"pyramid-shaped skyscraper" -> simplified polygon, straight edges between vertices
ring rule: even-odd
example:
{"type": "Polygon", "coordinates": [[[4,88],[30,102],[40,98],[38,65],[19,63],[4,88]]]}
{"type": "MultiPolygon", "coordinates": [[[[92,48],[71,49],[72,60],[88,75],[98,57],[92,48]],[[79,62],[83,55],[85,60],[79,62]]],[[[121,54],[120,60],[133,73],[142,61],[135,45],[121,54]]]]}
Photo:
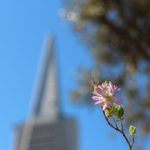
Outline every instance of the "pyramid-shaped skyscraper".
{"type": "Polygon", "coordinates": [[[32,109],[32,113],[29,119],[17,127],[16,136],[15,150],[77,150],[78,145],[77,144],[77,130],[76,121],[73,119],[67,118],[61,113],[60,108],[60,97],[61,99],[59,88],[60,90],[59,85],[58,70],[55,52],[54,42],[54,38],[50,37],[47,37],[42,59],[38,73],[38,76],[36,84],[35,89],[34,95],[32,100],[34,104],[32,109]]]}

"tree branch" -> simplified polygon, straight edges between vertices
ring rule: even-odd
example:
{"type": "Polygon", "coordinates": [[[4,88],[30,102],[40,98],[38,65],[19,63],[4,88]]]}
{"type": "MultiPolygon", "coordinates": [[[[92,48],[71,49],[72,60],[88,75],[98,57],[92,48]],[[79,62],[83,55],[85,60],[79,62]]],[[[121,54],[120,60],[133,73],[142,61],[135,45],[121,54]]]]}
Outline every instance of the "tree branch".
{"type": "Polygon", "coordinates": [[[106,18],[105,16],[102,16],[98,18],[100,19],[96,21],[100,21],[102,24],[106,25],[110,30],[111,28],[111,31],[115,33],[120,39],[125,40],[131,44],[133,44],[141,54],[144,57],[149,61],[150,61],[150,55],[145,50],[141,44],[140,41],[130,36],[126,31],[126,30],[121,29],[119,26],[117,26],[106,18]]]}

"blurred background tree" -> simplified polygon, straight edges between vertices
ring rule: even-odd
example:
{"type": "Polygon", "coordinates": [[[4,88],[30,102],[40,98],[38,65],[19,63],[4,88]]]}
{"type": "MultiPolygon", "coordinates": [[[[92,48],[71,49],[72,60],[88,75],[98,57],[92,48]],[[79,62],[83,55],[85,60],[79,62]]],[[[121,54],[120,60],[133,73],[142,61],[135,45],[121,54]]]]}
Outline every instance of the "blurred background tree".
{"type": "Polygon", "coordinates": [[[92,77],[97,81],[110,80],[115,83],[122,87],[122,92],[123,100],[126,105],[128,111],[128,122],[136,125],[140,133],[144,137],[148,137],[150,130],[150,61],[150,0],[82,0],[74,0],[70,1],[67,1],[67,11],[62,13],[67,19],[72,21],[74,30],[77,31],[80,39],[87,47],[88,50],[91,54],[94,64],[91,68],[80,68],[78,72],[80,73],[78,80],[78,85],[72,93],[73,99],[75,101],[83,101],[87,104],[91,104],[91,95],[93,88],[90,79],[92,77]]]}

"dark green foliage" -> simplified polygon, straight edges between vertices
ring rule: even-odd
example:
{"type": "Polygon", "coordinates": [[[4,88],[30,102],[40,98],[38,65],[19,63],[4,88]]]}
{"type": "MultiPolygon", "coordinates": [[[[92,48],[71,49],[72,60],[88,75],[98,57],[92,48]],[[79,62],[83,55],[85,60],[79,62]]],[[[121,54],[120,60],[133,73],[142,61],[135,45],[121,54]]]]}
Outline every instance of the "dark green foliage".
{"type": "Polygon", "coordinates": [[[74,0],[75,4],[73,4],[70,10],[77,12],[79,17],[74,23],[75,30],[79,32],[80,37],[85,45],[87,45],[87,48],[90,52],[95,63],[92,69],[82,71],[84,75],[79,78],[78,86],[79,85],[73,93],[75,99],[83,100],[87,103],[91,102],[92,85],[90,80],[93,78],[98,81],[108,80],[120,85],[118,86],[122,87],[123,100],[129,110],[128,114],[128,122],[131,123],[136,124],[137,128],[141,131],[142,135],[148,135],[150,132],[150,91],[150,24],[150,0],[84,0],[80,1],[74,0]]]}

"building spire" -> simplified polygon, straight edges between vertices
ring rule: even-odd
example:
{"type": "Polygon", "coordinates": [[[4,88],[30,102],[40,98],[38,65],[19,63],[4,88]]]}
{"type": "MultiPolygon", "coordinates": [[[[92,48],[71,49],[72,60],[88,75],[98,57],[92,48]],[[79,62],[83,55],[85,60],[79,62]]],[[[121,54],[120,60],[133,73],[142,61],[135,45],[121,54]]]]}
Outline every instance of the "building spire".
{"type": "Polygon", "coordinates": [[[42,59],[38,76],[34,98],[35,106],[34,104],[33,116],[37,118],[41,118],[41,117],[45,119],[52,120],[57,119],[58,115],[58,96],[57,96],[59,92],[58,89],[58,81],[57,76],[58,78],[57,69],[57,65],[55,53],[54,41],[54,37],[47,37],[43,55],[42,58],[42,59]]]}

